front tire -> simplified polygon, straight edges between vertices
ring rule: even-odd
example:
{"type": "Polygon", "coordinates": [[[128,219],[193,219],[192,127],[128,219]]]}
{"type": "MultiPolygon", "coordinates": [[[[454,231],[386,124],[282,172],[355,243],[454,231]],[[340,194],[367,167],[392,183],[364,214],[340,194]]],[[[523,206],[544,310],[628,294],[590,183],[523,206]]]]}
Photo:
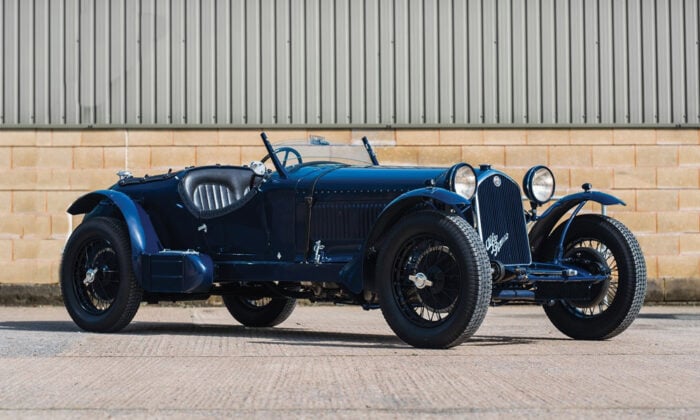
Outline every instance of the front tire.
{"type": "Polygon", "coordinates": [[[73,233],[67,243],[63,255],[60,272],[60,285],[64,304],[70,316],[79,327],[87,331],[96,332],[116,332],[128,325],[138,310],[143,294],[134,277],[131,259],[130,239],[124,223],[114,218],[97,217],[84,221],[73,233]]]}
{"type": "MultiPolygon", "coordinates": [[[[640,311],[646,292],[646,265],[641,249],[636,239],[626,226],[614,219],[599,215],[581,215],[573,220],[564,242],[564,257],[569,259],[571,264],[581,266],[589,272],[600,266],[610,271],[610,280],[593,287],[592,301],[583,303],[560,300],[550,306],[544,306],[545,313],[556,328],[566,335],[574,339],[593,340],[609,339],[619,334],[629,327],[640,311]]],[[[564,225],[562,224],[551,235],[547,245],[550,255],[553,256],[564,225]]]]}
{"type": "Polygon", "coordinates": [[[221,297],[231,316],[245,326],[252,327],[272,327],[281,324],[290,316],[296,305],[296,299],[280,297],[269,298],[251,299],[239,296],[234,296],[226,295],[221,297]]]}
{"type": "Polygon", "coordinates": [[[448,348],[460,344],[475,333],[485,317],[491,296],[491,277],[489,261],[486,251],[477,233],[463,218],[434,211],[422,211],[407,215],[390,231],[378,257],[376,277],[380,305],[384,318],[398,337],[408,344],[423,348],[448,348]]]}

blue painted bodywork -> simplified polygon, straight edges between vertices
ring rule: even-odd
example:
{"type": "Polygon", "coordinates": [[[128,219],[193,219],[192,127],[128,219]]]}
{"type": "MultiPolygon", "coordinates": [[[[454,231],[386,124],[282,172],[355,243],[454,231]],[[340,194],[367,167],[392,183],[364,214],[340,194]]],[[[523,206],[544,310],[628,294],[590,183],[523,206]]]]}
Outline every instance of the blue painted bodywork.
{"type": "Polygon", "coordinates": [[[552,214],[556,214],[567,211],[581,202],[586,201],[593,201],[605,205],[626,205],[623,201],[616,197],[609,194],[597,191],[589,191],[585,192],[581,192],[565,196],[561,198],[551,205],[540,217],[541,219],[545,219],[552,214]]]}
{"type": "Polygon", "coordinates": [[[116,190],[99,190],[82,196],[69,207],[67,212],[74,215],[88,213],[93,217],[105,214],[113,214],[109,207],[113,206],[117,208],[126,225],[129,232],[134,275],[139,283],[147,290],[158,292],[207,292],[213,282],[213,264],[210,257],[205,254],[192,254],[172,253],[164,249],[154,228],[150,218],[146,211],[128,195],[116,190]],[[179,262],[184,265],[188,282],[175,290],[170,287],[157,287],[151,280],[151,269],[145,265],[150,264],[151,256],[158,256],[161,260],[168,259],[175,261],[174,255],[179,255],[183,260],[179,262]],[[99,206],[106,206],[106,209],[99,206]]]}
{"type": "Polygon", "coordinates": [[[424,187],[404,193],[392,200],[380,213],[365,242],[365,248],[377,241],[382,234],[408,211],[422,203],[426,203],[432,206],[435,203],[440,203],[458,211],[462,213],[471,208],[471,201],[453,192],[443,188],[429,187],[424,187]]]}
{"type": "MultiPolygon", "coordinates": [[[[460,215],[476,228],[474,201],[453,192],[450,179],[456,167],[402,167],[378,166],[370,146],[365,142],[373,164],[354,166],[330,162],[308,162],[269,173],[247,193],[244,204],[217,217],[200,218],[183,201],[181,184],[193,168],[150,177],[122,179],[109,189],[92,192],[78,199],[67,211],[72,214],[86,214],[86,218],[101,216],[122,218],[128,227],[135,277],[147,293],[167,295],[176,300],[188,294],[224,293],[251,283],[299,284],[312,283],[333,289],[335,283],[356,303],[369,303],[367,292],[373,289],[376,247],[380,245],[384,234],[404,215],[416,209],[428,208],[460,215]]],[[[542,241],[566,212],[582,201],[595,201],[605,205],[623,204],[619,199],[600,192],[584,192],[562,198],[537,219],[529,237],[542,241]]],[[[486,166],[475,172],[479,182],[496,174],[511,180],[505,175],[486,166]]],[[[248,167],[228,167],[210,166],[211,170],[249,171],[248,167]]]]}
{"type": "Polygon", "coordinates": [[[213,282],[213,261],[208,255],[189,251],[179,251],[163,250],[156,254],[143,254],[142,259],[142,269],[141,284],[144,289],[151,292],[168,293],[209,293],[213,282]]]}
{"type": "MultiPolygon", "coordinates": [[[[609,194],[597,191],[585,191],[562,197],[554,203],[541,215],[536,218],[529,234],[530,241],[532,249],[540,249],[542,245],[562,217],[573,208],[583,203],[590,201],[596,202],[602,205],[626,205],[622,200],[609,194]]],[[[563,236],[567,233],[565,229],[563,236]]]]}
{"type": "MultiPolygon", "coordinates": [[[[311,262],[310,247],[317,240],[323,241],[324,247],[322,262],[335,268],[323,267],[324,277],[309,281],[339,282],[355,294],[363,290],[361,261],[367,238],[373,226],[386,227],[400,211],[427,199],[450,206],[469,204],[467,200],[443,188],[415,188],[428,184],[443,183],[447,168],[416,168],[371,166],[361,167],[330,163],[299,165],[288,170],[285,179],[274,172],[258,187],[254,196],[242,207],[221,217],[205,220],[199,219],[186,208],[178,191],[178,184],[191,168],[169,175],[131,179],[117,183],[108,190],[95,191],[78,199],[67,211],[72,214],[88,213],[87,217],[120,214],[129,228],[135,274],[140,283],[148,290],[152,282],[143,278],[142,255],[156,255],[164,250],[191,250],[210,257],[213,270],[213,281],[221,283],[246,280],[299,281],[299,272],[312,273],[297,266],[311,262]],[[345,235],[339,236],[332,229],[340,224],[347,225],[345,235]],[[310,217],[310,209],[317,209],[330,217],[310,217]],[[257,277],[244,279],[239,276],[241,272],[256,273],[257,277]],[[381,211],[379,222],[373,223],[381,211]]],[[[202,287],[188,284],[180,292],[202,291],[202,287]]],[[[150,289],[156,292],[176,292],[168,289],[150,289]]],[[[202,283],[197,278],[190,283],[202,283]]]]}
{"type": "Polygon", "coordinates": [[[91,211],[101,202],[106,200],[116,206],[122,214],[130,233],[132,256],[135,258],[144,253],[149,253],[158,252],[161,248],[149,217],[144,210],[127,195],[121,192],[113,190],[99,190],[87,194],[79,198],[68,208],[67,212],[73,215],[87,213],[91,211]]]}

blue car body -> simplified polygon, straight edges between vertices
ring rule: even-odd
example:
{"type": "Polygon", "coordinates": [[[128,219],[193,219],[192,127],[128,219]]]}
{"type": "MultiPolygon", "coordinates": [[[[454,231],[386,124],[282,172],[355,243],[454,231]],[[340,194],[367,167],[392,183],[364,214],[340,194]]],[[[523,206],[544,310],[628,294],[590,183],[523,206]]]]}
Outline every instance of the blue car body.
{"type": "Polygon", "coordinates": [[[124,177],[108,189],[95,191],[78,199],[67,211],[72,214],[86,214],[86,219],[106,216],[124,220],[129,233],[134,274],[148,301],[199,299],[214,294],[248,293],[255,296],[255,285],[267,284],[282,294],[311,299],[360,304],[370,307],[375,305],[375,269],[377,254],[387,231],[405,215],[418,209],[433,209],[463,217],[478,232],[488,251],[494,273],[493,302],[524,301],[545,302],[554,298],[585,299],[592,285],[605,280],[605,275],[589,273],[579,267],[573,269],[560,259],[540,252],[558,222],[573,208],[575,217],[583,203],[591,201],[606,205],[625,204],[609,194],[587,190],[558,199],[542,216],[524,209],[520,185],[505,174],[485,164],[475,169],[477,183],[475,196],[467,198],[455,192],[451,175],[464,163],[449,167],[390,167],[378,165],[369,143],[364,142],[372,163],[355,165],[325,161],[307,162],[286,167],[271,153],[277,170],[258,174],[250,167],[220,165],[190,168],[149,177],[124,177]]]}

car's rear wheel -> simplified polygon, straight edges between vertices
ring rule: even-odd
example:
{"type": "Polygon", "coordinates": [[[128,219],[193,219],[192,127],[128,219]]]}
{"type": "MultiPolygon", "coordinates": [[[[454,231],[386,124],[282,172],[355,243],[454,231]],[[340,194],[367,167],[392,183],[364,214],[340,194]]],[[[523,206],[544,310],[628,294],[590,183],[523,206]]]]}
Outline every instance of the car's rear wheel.
{"type": "Polygon", "coordinates": [[[244,325],[250,327],[272,327],[278,325],[286,320],[292,313],[296,305],[296,300],[291,298],[277,297],[269,297],[254,299],[239,296],[225,295],[223,301],[230,314],[239,322],[244,325]]]}
{"type": "Polygon", "coordinates": [[[139,307],[143,292],[136,282],[132,267],[129,235],[123,222],[113,218],[95,217],[84,222],[76,228],[67,243],[63,255],[60,272],[60,285],[64,304],[70,316],[79,327],[85,330],[95,332],[113,332],[121,330],[133,319],[139,307]]]}
{"type": "MultiPolygon", "coordinates": [[[[638,315],[644,299],[646,290],[646,266],[640,246],[631,232],[621,222],[608,217],[597,215],[585,215],[574,218],[564,242],[564,256],[568,263],[598,275],[602,271],[610,273],[609,280],[593,286],[590,301],[584,302],[571,302],[567,300],[560,300],[551,305],[544,307],[545,312],[555,327],[567,336],[577,339],[598,340],[614,337],[626,329],[638,315]]],[[[547,244],[549,256],[553,256],[564,226],[562,223],[550,237],[547,244]]]]}
{"type": "Polygon", "coordinates": [[[489,261],[485,248],[473,228],[462,218],[433,211],[422,211],[407,215],[390,230],[378,257],[376,279],[380,305],[386,321],[399,338],[412,346],[426,348],[448,348],[459,344],[475,333],[485,317],[491,295],[491,279],[489,261]]]}

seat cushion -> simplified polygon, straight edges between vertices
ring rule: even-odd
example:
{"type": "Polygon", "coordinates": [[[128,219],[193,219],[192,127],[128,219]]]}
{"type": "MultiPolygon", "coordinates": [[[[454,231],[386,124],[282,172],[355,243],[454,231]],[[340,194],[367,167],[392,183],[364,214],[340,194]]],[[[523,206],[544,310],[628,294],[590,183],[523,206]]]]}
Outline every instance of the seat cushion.
{"type": "Polygon", "coordinates": [[[222,166],[208,166],[189,170],[183,177],[179,185],[180,195],[185,205],[196,217],[204,219],[216,217],[226,214],[242,206],[257,191],[253,187],[257,178],[252,170],[246,167],[222,166]]]}

